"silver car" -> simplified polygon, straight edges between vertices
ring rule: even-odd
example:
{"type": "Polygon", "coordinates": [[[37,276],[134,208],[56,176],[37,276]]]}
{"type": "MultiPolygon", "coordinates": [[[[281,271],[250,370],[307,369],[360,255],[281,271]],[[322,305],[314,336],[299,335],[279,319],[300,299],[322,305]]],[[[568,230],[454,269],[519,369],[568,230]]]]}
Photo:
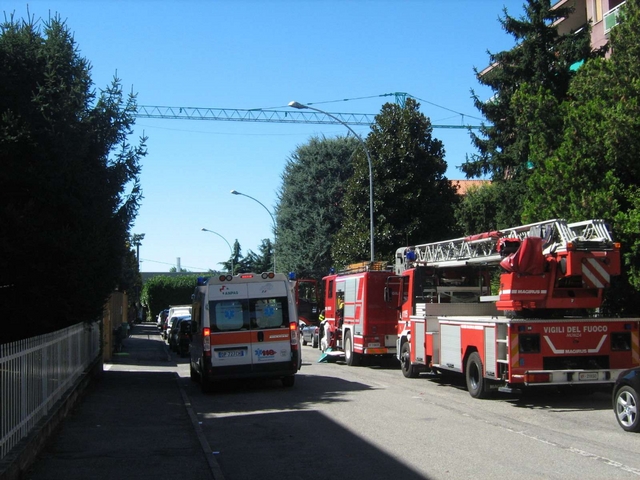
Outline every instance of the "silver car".
{"type": "Polygon", "coordinates": [[[319,327],[312,325],[303,325],[301,329],[302,337],[302,345],[312,344],[312,348],[318,348],[319,340],[319,327]]]}

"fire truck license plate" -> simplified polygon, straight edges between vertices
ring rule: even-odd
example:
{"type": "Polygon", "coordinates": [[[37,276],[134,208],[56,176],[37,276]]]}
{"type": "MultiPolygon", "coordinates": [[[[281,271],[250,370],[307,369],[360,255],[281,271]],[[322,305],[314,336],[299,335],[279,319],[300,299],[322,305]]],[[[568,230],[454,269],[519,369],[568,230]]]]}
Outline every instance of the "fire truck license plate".
{"type": "Polygon", "coordinates": [[[245,354],[244,350],[230,350],[228,351],[222,351],[218,352],[218,358],[240,357],[241,357],[245,354]]]}
{"type": "Polygon", "coordinates": [[[579,376],[579,380],[582,381],[587,381],[598,380],[598,374],[594,372],[586,372],[584,373],[580,373],[579,376]]]}

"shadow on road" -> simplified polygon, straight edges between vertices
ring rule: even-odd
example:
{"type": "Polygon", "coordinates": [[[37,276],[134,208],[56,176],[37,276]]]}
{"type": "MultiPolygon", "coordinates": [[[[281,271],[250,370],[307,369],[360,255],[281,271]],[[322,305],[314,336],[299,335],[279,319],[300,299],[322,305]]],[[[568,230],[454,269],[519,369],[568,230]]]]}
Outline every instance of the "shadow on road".
{"type": "MultiPolygon", "coordinates": [[[[376,479],[392,478],[406,480],[425,480],[429,478],[396,459],[392,455],[318,411],[307,410],[294,412],[257,413],[242,415],[231,415],[211,418],[204,421],[204,429],[211,432],[211,447],[226,478],[251,479],[266,478],[318,480],[325,480],[329,478],[376,479]]],[[[384,433],[377,440],[384,443],[384,433]]]]}

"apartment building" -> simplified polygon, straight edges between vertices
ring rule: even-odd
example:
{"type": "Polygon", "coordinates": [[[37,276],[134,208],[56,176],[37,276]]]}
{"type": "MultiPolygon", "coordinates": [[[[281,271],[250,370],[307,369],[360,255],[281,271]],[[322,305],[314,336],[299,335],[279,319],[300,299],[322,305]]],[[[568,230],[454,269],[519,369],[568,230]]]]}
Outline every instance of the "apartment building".
{"type": "Polygon", "coordinates": [[[574,32],[585,26],[590,21],[592,25],[591,40],[591,45],[595,49],[607,44],[609,31],[618,23],[618,18],[620,6],[626,2],[622,0],[560,0],[552,6],[556,8],[562,6],[574,6],[575,10],[572,15],[563,19],[556,23],[559,35],[574,32]]]}

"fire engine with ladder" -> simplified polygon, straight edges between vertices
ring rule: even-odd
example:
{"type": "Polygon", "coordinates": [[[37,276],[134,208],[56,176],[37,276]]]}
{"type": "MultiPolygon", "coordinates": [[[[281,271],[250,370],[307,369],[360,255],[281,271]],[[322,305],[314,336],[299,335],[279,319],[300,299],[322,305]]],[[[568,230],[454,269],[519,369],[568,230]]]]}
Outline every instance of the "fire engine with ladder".
{"type": "Polygon", "coordinates": [[[465,375],[467,388],[472,397],[484,398],[493,391],[520,392],[523,387],[612,384],[622,370],[640,365],[638,341],[640,318],[609,318],[599,315],[604,289],[609,286],[611,277],[620,274],[620,245],[614,242],[606,225],[601,219],[572,223],[556,219],[547,221],[435,243],[399,248],[395,254],[394,275],[387,277],[384,298],[398,313],[397,354],[404,377],[413,378],[423,371],[456,372],[465,375]],[[491,295],[492,272],[500,277],[498,295],[491,295]]]}
{"type": "Polygon", "coordinates": [[[324,356],[320,358],[343,357],[348,366],[357,366],[366,358],[385,356],[393,358],[396,354],[396,331],[398,324],[397,310],[390,308],[383,298],[388,278],[394,275],[392,271],[386,269],[386,262],[363,262],[350,265],[338,273],[323,277],[324,293],[325,319],[320,328],[319,346],[324,356]]]}

